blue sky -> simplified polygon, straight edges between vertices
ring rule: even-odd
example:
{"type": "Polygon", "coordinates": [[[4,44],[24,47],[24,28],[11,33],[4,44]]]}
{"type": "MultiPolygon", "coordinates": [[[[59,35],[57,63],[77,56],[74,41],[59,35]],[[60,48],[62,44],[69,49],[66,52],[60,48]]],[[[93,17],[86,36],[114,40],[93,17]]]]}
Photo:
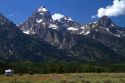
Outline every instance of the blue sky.
{"type": "MultiPolygon", "coordinates": [[[[113,1],[114,0],[0,0],[0,13],[4,14],[6,16],[11,20],[17,24],[21,24],[20,23],[25,21],[27,18],[31,16],[33,11],[34,11],[39,7],[43,5],[47,7],[47,8],[51,13],[52,14],[56,13],[60,13],[64,15],[69,16],[74,20],[84,24],[97,20],[99,18],[96,18],[92,19],[91,17],[92,15],[96,15],[99,8],[103,7],[104,8],[109,5],[112,5],[113,1]]],[[[118,16],[113,16],[111,17],[114,22],[121,26],[125,26],[125,15],[120,15],[118,16]]]]}

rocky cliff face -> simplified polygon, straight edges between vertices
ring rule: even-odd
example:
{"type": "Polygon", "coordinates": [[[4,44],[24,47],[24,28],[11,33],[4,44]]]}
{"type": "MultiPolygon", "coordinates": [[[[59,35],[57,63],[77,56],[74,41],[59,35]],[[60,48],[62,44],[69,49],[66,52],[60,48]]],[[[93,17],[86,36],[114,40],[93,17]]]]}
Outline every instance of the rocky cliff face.
{"type": "Polygon", "coordinates": [[[57,47],[52,46],[49,44],[45,42],[40,40],[37,36],[27,35],[22,32],[16,25],[1,14],[0,15],[0,61],[15,62],[30,61],[35,62],[50,61],[59,60],[57,59],[62,60],[61,56],[62,57],[65,57],[65,54],[61,53],[61,51],[56,48],[57,47]]]}
{"type": "MultiPolygon", "coordinates": [[[[21,30],[22,29],[25,33],[25,31],[30,32],[30,31],[37,35],[43,40],[47,41],[48,42],[52,45],[57,46],[58,48],[65,49],[69,49],[67,50],[66,50],[67,56],[75,56],[77,60],[78,58],[83,61],[97,61],[106,59],[110,61],[112,57],[113,58],[114,56],[114,60],[119,60],[125,56],[124,54],[125,46],[124,40],[125,42],[125,29],[118,26],[108,17],[106,16],[101,17],[100,19],[95,22],[84,25],[72,20],[70,17],[59,14],[55,13],[57,14],[51,15],[50,12],[44,7],[40,7],[42,8],[38,8],[28,20],[24,23],[19,26],[21,30]],[[120,56],[119,59],[116,57],[120,56]],[[111,51],[108,51],[109,49],[111,51]],[[108,50],[106,50],[107,48],[108,50]]],[[[29,33],[27,34],[31,34],[33,33],[29,33]]]]}
{"type": "Polygon", "coordinates": [[[104,16],[95,22],[84,25],[79,23],[75,21],[69,17],[61,14],[57,14],[51,15],[51,14],[46,7],[42,6],[36,10],[28,20],[18,26],[18,27],[13,23],[7,19],[2,15],[1,14],[0,21],[0,28],[1,50],[0,54],[2,54],[1,58],[7,60],[17,60],[44,61],[70,61],[89,62],[124,62],[125,58],[125,29],[116,25],[109,17],[105,16],[104,16]],[[4,48],[5,51],[3,51],[3,46],[4,48]],[[2,56],[6,56],[6,58],[4,57],[2,56]]]}
{"type": "Polygon", "coordinates": [[[75,43],[74,39],[71,35],[70,33],[69,35],[68,29],[69,29],[73,32],[74,32],[76,31],[71,29],[74,28],[70,26],[75,26],[79,27],[80,25],[81,24],[72,21],[71,18],[63,16],[61,17],[59,16],[61,15],[57,16],[58,14],[56,14],[52,16],[48,10],[44,7],[43,6],[39,8],[38,8],[27,21],[19,26],[21,30],[23,30],[24,33],[29,34],[35,34],[39,35],[40,38],[52,44],[53,45],[58,46],[60,48],[71,48],[75,43]]]}
{"type": "Polygon", "coordinates": [[[112,21],[109,17],[105,16],[104,16],[97,21],[95,22],[84,25],[77,22],[73,21],[70,17],[59,14],[57,14],[51,15],[49,11],[45,7],[41,6],[43,7],[38,8],[32,15],[28,20],[19,26],[21,30],[23,30],[24,33],[31,34],[35,34],[39,35],[40,38],[50,43],[59,47],[60,48],[70,48],[77,43],[77,39],[76,41],[72,34],[78,35],[89,36],[94,39],[96,39],[98,40],[97,36],[100,36],[97,34],[107,35],[112,36],[112,37],[117,39],[117,37],[120,38],[125,36],[125,29],[122,28],[118,26],[113,22],[112,21]]]}

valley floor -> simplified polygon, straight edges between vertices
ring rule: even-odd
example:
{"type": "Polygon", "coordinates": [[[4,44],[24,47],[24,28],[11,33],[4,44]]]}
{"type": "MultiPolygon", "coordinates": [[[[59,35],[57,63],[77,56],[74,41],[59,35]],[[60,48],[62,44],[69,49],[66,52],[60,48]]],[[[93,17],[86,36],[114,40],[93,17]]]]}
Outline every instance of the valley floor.
{"type": "Polygon", "coordinates": [[[0,83],[125,83],[125,73],[74,73],[72,74],[42,74],[26,75],[26,74],[22,76],[15,75],[12,77],[7,77],[3,75],[0,76],[0,83]]]}

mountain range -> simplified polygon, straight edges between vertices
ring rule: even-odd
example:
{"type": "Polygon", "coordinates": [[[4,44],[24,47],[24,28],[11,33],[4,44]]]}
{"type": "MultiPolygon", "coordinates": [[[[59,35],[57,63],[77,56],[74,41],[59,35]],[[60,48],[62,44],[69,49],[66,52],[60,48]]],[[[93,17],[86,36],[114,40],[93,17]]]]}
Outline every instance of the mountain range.
{"type": "Polygon", "coordinates": [[[117,26],[108,16],[104,16],[100,18],[96,21],[88,24],[82,24],[73,20],[73,19],[68,16],[63,16],[65,15],[55,13],[53,16],[45,6],[42,6],[33,12],[32,16],[28,18],[25,22],[18,25],[15,24],[11,21],[1,14],[0,15],[0,59],[1,61],[14,62],[18,61],[19,62],[29,61],[34,62],[86,62],[101,62],[105,63],[110,62],[124,62],[125,60],[125,28],[123,27],[117,26]]]}

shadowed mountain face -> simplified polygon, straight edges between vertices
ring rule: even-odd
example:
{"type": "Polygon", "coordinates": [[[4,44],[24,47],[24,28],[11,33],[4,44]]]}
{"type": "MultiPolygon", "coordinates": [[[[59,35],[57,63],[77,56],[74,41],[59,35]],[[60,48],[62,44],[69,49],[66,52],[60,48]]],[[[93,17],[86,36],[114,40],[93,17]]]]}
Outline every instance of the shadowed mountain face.
{"type": "Polygon", "coordinates": [[[104,62],[102,63],[111,62],[124,62],[125,58],[125,29],[116,25],[109,17],[105,16],[101,18],[95,22],[84,25],[72,20],[70,17],[59,14],[50,15],[52,14],[43,6],[36,10],[28,20],[18,26],[17,26],[2,15],[0,17],[0,36],[1,52],[0,50],[1,57],[0,55],[1,60],[10,61],[24,61],[43,62],[51,61],[49,62],[60,61],[66,61],[70,62],[74,61],[83,62],[104,62]]]}
{"type": "Polygon", "coordinates": [[[41,40],[39,40],[39,38],[37,36],[33,35],[34,36],[30,35],[27,35],[22,32],[16,25],[1,14],[0,15],[0,60],[5,61],[13,62],[28,61],[39,62],[48,61],[46,62],[50,61],[61,60],[63,56],[64,58],[65,57],[67,56],[64,56],[64,54],[55,47],[41,40]]]}

